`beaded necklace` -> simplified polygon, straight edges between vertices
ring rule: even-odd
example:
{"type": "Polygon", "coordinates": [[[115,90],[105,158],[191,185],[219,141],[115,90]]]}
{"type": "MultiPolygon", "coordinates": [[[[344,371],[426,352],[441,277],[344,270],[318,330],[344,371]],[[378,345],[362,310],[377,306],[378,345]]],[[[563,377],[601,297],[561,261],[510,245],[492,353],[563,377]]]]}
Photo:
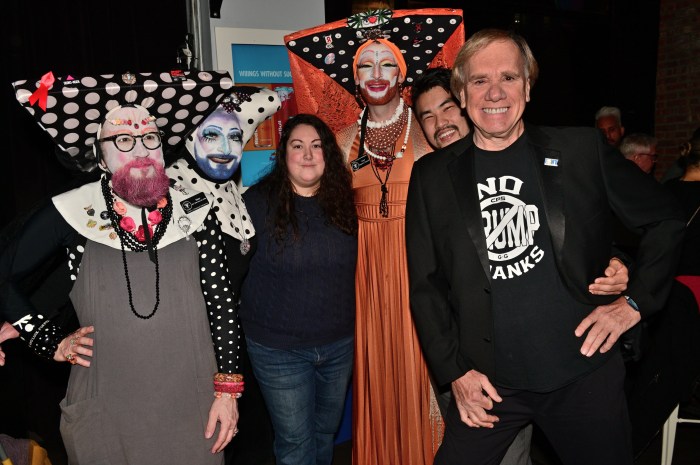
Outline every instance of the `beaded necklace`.
{"type": "Polygon", "coordinates": [[[150,225],[147,223],[145,209],[142,207],[142,229],[144,238],[142,242],[137,235],[125,230],[122,226],[123,220],[129,217],[121,217],[115,210],[116,199],[108,181],[107,176],[103,176],[101,182],[102,193],[107,207],[107,211],[113,228],[117,233],[120,240],[123,264],[127,286],[129,305],[133,314],[140,319],[149,319],[155,315],[160,303],[159,274],[159,266],[157,250],[158,243],[165,233],[172,214],[172,202],[169,192],[165,195],[165,205],[155,210],[160,212],[160,220],[156,222],[155,230],[151,238],[150,225]],[[133,302],[133,297],[125,250],[125,244],[130,250],[138,253],[148,250],[150,256],[155,265],[156,281],[156,301],[152,312],[147,315],[141,315],[135,309],[133,302]]]}
{"type": "Polygon", "coordinates": [[[382,217],[388,217],[388,189],[387,184],[390,176],[393,163],[396,158],[401,158],[406,149],[411,127],[411,111],[408,107],[408,112],[403,114],[407,114],[406,126],[406,130],[402,146],[398,155],[394,155],[395,148],[399,133],[394,140],[393,144],[379,154],[372,152],[367,146],[365,140],[367,132],[368,120],[368,112],[364,111],[359,122],[360,140],[360,147],[357,159],[361,158],[365,152],[370,156],[370,163],[373,173],[379,182],[382,193],[379,206],[379,212],[382,217]],[[386,174],[382,179],[381,170],[386,174]]]}
{"type": "MultiPolygon", "coordinates": [[[[365,152],[375,159],[390,163],[396,158],[402,158],[407,146],[408,136],[410,132],[411,118],[412,113],[410,107],[406,112],[403,100],[399,100],[395,113],[389,120],[377,122],[367,120],[366,125],[366,141],[363,145],[365,152]],[[395,157],[393,153],[397,141],[406,126],[407,128],[402,147],[398,154],[395,157]]],[[[364,109],[358,122],[359,125],[364,120],[368,109],[364,109]]]]}
{"type": "MultiPolygon", "coordinates": [[[[388,148],[377,153],[373,152],[366,144],[363,144],[364,151],[369,154],[372,158],[390,165],[395,158],[402,158],[406,150],[411,128],[411,109],[409,108],[407,113],[406,124],[406,129],[400,152],[394,156],[394,153],[397,136],[388,148]],[[382,152],[391,152],[387,157],[386,153],[382,154],[382,152]]],[[[381,169],[382,163],[378,163],[381,169]]],[[[403,124],[400,128],[403,129],[403,124]]]]}
{"type": "MultiPolygon", "coordinates": [[[[396,109],[394,113],[390,119],[383,121],[367,121],[367,128],[372,129],[381,128],[385,128],[397,122],[399,118],[402,114],[404,109],[404,104],[403,99],[400,99],[396,109]]],[[[368,109],[364,108],[363,111],[358,120],[359,125],[364,113],[368,109]]]]}

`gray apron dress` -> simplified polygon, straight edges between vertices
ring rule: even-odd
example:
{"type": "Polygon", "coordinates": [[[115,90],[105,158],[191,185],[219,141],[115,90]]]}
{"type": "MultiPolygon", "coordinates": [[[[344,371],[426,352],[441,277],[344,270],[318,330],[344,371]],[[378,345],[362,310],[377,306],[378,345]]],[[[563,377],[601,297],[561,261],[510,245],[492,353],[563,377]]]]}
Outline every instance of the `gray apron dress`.
{"type": "MultiPolygon", "coordinates": [[[[121,251],[90,241],[86,244],[79,275],[71,292],[71,298],[82,326],[94,325],[94,354],[89,368],[73,365],[65,398],[62,403],[61,431],[71,465],[155,465],[159,464],[218,465],[223,464],[223,453],[211,454],[211,448],[218,434],[218,427],[212,439],[204,440],[204,433],[213,397],[213,374],[217,371],[207,315],[200,285],[196,240],[180,240],[158,251],[160,274],[160,305],[155,315],[146,321],[137,317],[130,311],[121,251]]],[[[134,306],[138,314],[147,315],[152,311],[155,301],[155,267],[146,253],[126,252],[134,306]]]]}

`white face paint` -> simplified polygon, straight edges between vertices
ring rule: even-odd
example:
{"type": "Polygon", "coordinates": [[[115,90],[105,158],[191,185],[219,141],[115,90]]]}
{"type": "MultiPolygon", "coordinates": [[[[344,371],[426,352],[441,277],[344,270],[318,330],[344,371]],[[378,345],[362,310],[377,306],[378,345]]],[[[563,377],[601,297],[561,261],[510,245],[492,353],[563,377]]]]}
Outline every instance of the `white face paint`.
{"type": "Polygon", "coordinates": [[[383,44],[376,42],[366,47],[361,53],[357,61],[356,82],[359,86],[362,97],[368,105],[382,105],[389,102],[398,95],[398,85],[403,82],[404,77],[401,75],[397,60],[390,48],[383,44]]]}
{"type": "Polygon", "coordinates": [[[210,180],[224,181],[230,179],[238,168],[241,161],[243,148],[242,143],[243,135],[236,113],[229,113],[220,107],[203,121],[196,130],[194,136],[194,155],[199,167],[210,180]]]}
{"type": "Polygon", "coordinates": [[[146,110],[140,107],[126,107],[118,107],[107,115],[107,120],[103,123],[100,135],[103,163],[111,173],[115,173],[128,164],[141,160],[140,166],[131,167],[131,176],[136,177],[150,177],[154,175],[154,168],[143,160],[149,160],[153,165],[164,166],[164,161],[162,145],[154,149],[148,149],[142,140],[144,136],[149,137],[150,134],[159,134],[157,126],[146,110]],[[121,135],[136,137],[136,141],[131,150],[124,152],[118,149],[113,139],[121,135]]]}

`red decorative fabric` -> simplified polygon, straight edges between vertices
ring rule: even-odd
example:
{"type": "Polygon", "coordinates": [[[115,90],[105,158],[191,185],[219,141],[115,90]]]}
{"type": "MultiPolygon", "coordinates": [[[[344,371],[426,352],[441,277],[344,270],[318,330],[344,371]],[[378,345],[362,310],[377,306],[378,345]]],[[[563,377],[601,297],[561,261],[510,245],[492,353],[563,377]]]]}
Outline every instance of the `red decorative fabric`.
{"type": "Polygon", "coordinates": [[[693,293],[698,303],[699,310],[700,308],[700,276],[685,275],[683,276],[677,276],[675,279],[689,288],[693,293]]]}
{"type": "MultiPolygon", "coordinates": [[[[335,133],[356,121],[361,108],[356,98],[341,85],[329,76],[296,54],[289,50],[289,59],[299,113],[315,114],[325,121],[335,133]]],[[[459,50],[465,41],[464,24],[462,20],[430,63],[428,67],[451,67],[459,50]]],[[[286,44],[314,35],[328,34],[339,29],[348,28],[346,19],[333,22],[287,35],[284,39],[286,44]]],[[[426,9],[398,10],[393,11],[393,20],[406,17],[453,15],[462,16],[462,10],[443,8],[424,8],[426,9]]],[[[404,100],[410,104],[410,91],[406,87],[403,92],[404,100]]],[[[412,65],[411,60],[406,60],[410,71],[412,65]]],[[[359,40],[355,45],[354,51],[360,46],[359,40]]],[[[352,65],[352,58],[348,62],[352,65]]]]}

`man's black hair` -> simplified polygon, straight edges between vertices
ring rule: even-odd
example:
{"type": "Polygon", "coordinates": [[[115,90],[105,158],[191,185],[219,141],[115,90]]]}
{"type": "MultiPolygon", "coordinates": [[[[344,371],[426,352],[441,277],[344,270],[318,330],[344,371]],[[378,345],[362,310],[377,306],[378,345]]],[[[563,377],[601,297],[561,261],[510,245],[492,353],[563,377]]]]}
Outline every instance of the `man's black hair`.
{"type": "Polygon", "coordinates": [[[435,87],[442,87],[447,93],[451,95],[450,78],[451,80],[451,70],[447,68],[438,67],[426,70],[415,82],[412,87],[411,96],[414,112],[416,111],[416,103],[419,97],[424,93],[429,91],[435,87]]]}

